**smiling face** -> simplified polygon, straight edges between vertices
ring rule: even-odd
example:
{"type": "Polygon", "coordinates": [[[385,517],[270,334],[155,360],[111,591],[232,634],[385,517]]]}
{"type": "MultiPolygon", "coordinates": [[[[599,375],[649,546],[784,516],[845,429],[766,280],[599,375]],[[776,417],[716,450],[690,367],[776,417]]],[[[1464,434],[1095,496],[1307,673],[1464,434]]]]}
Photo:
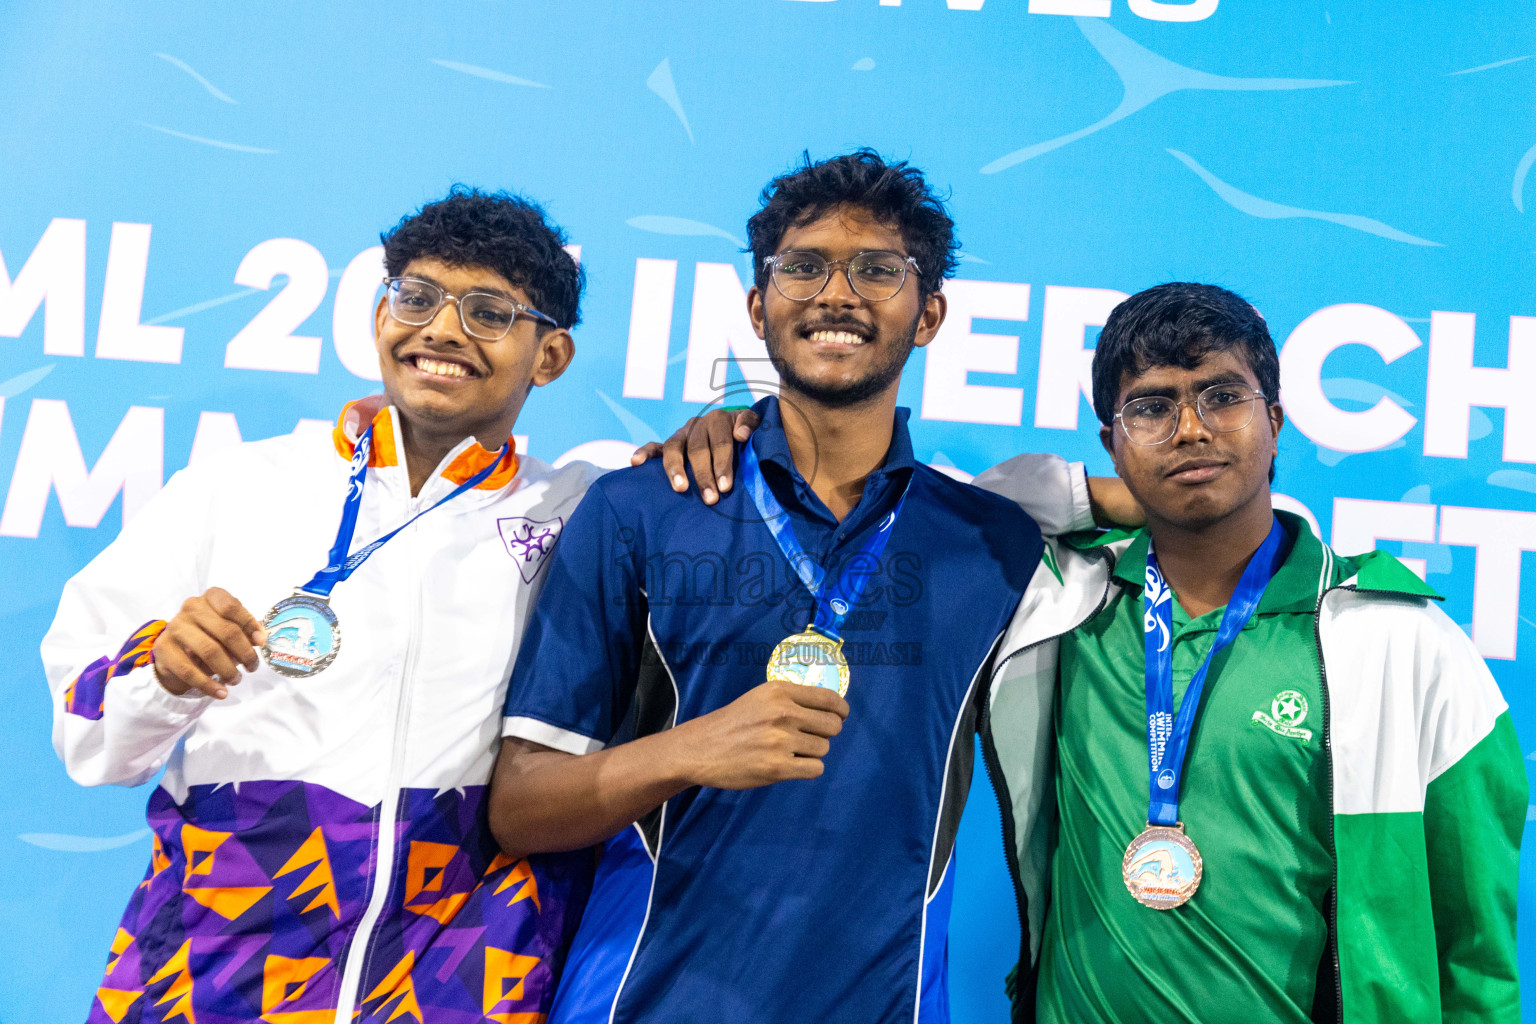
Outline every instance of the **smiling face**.
{"type": "MultiPolygon", "coordinates": [[[[824,288],[812,299],[798,302],[784,297],[770,281],[749,293],[749,313],[756,333],[762,338],[785,391],[827,406],[843,407],[894,393],[911,348],[928,344],[941,326],[946,306],[941,292],[922,299],[917,274],[910,270],[900,291],[893,297],[875,302],[862,298],[851,287],[842,266],[834,267],[824,288]]],[[[898,226],[874,218],[866,209],[844,206],[785,232],[774,252],[811,251],[830,261],[847,260],[862,252],[882,250],[908,255],[898,226]]]]}
{"type": "Polygon", "coordinates": [[[1277,452],[1276,438],[1285,418],[1278,402],[1255,402],[1254,416],[1245,428],[1217,433],[1200,421],[1195,405],[1198,394],[1214,385],[1240,383],[1257,392],[1260,384],[1238,348],[1213,352],[1191,369],[1168,366],[1153,367],[1138,375],[1122,374],[1116,409],[1137,398],[1160,396],[1182,403],[1176,430],[1172,438],[1155,445],[1139,445],[1128,440],[1119,420],[1101,429],[1101,441],[1113,457],[1117,473],[1147,512],[1149,523],[1163,522],[1187,530],[1198,530],[1261,505],[1267,510],[1270,502],[1269,473],[1277,452]]]}
{"type": "MultiPolygon", "coordinates": [[[[405,421],[407,433],[450,447],[471,435],[490,451],[499,447],[509,435],[530,388],[551,382],[563,372],[575,351],[569,332],[549,327],[540,338],[539,323],[526,316],[518,316],[506,336],[490,341],[465,332],[455,302],[445,301],[431,322],[418,326],[403,323],[390,316],[387,294],[375,309],[375,334],[386,395],[405,421]]],[[[399,276],[425,279],[456,297],[472,291],[490,292],[532,306],[529,296],[496,272],[481,266],[455,266],[434,258],[412,259],[399,276]]]]}

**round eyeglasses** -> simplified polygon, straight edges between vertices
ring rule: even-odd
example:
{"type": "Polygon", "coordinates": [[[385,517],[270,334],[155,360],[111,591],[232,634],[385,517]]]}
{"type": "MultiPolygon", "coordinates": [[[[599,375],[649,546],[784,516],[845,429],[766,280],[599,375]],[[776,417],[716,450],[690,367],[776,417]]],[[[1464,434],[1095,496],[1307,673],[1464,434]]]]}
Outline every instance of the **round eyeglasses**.
{"type": "Polygon", "coordinates": [[[853,291],[867,301],[882,301],[893,297],[900,292],[909,269],[918,274],[917,262],[911,257],[888,251],[865,251],[845,260],[829,260],[817,253],[808,251],[788,251],[764,258],[764,266],[769,269],[774,286],[781,295],[793,301],[810,301],[824,289],[834,268],[842,267],[853,291]]]}
{"type": "Polygon", "coordinates": [[[1152,396],[1134,399],[1124,405],[1116,416],[1128,440],[1139,445],[1156,445],[1169,440],[1176,433],[1182,407],[1193,405],[1201,422],[1213,432],[1221,433],[1241,430],[1250,424],[1254,418],[1256,401],[1267,401],[1265,395],[1241,384],[1217,384],[1202,390],[1193,403],[1177,402],[1168,397],[1152,396]]]}
{"type": "Polygon", "coordinates": [[[431,323],[447,300],[455,302],[461,324],[466,333],[483,340],[498,340],[508,334],[518,314],[523,314],[552,326],[559,326],[554,319],[532,307],[495,293],[471,291],[455,296],[431,281],[410,277],[385,278],[390,315],[399,322],[413,326],[421,326],[431,323]]]}

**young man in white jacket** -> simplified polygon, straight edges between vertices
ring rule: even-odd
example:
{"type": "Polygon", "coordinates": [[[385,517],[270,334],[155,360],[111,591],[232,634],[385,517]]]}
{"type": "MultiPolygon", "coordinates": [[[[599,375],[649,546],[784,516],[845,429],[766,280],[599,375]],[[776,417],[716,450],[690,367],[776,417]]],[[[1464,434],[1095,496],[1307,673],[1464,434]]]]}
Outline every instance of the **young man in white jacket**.
{"type": "Polygon", "coordinates": [[[508,1024],[542,1019],[590,874],[582,854],[509,861],[489,838],[483,808],[508,673],[556,536],[597,470],[579,462],[558,470],[516,451],[509,435],[530,389],[552,382],[570,363],[583,276],[540,208],[520,198],[459,189],[400,222],[384,239],[389,284],[374,319],[388,405],[331,438],[288,436],[241,445],[177,474],[110,546],[68,583],[42,651],[54,700],[54,747],[81,784],[139,785],[166,767],[147,809],[155,840],[148,874],[131,895],[88,1019],[95,1024],[159,1021],[497,1021],[508,1024]],[[401,529],[361,562],[365,544],[401,529]]]}

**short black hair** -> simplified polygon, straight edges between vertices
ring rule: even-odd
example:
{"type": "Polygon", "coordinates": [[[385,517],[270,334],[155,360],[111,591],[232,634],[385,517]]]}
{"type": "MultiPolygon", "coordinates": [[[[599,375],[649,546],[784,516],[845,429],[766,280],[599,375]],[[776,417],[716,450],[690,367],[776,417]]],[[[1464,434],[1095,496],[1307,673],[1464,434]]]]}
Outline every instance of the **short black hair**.
{"type": "Polygon", "coordinates": [[[924,298],[937,291],[956,268],[958,244],[945,203],[929,186],[921,171],[905,161],[889,163],[873,149],[863,149],[815,163],[806,150],[798,167],[772,180],[760,194],[761,208],[747,222],[748,248],[753,258],[755,283],[760,290],[768,283],[764,259],[773,254],[787,231],[844,206],[864,207],[880,220],[893,223],[900,232],[909,255],[917,262],[919,294],[924,298]]]}
{"type": "Polygon", "coordinates": [[[579,302],[585,283],[584,271],[563,247],[567,240],[563,231],[549,220],[540,205],[520,195],[504,192],[488,193],[456,183],[444,198],[428,203],[380,236],[384,249],[387,274],[398,277],[414,258],[435,258],[455,266],[481,266],[494,271],[528,294],[533,306],[567,329],[580,322],[579,302]]]}
{"type": "Polygon", "coordinates": [[[1277,351],[1265,321],[1255,307],[1233,292],[1217,286],[1184,282],[1158,285],[1131,296],[1115,307],[1102,328],[1092,362],[1093,405],[1098,418],[1106,427],[1114,422],[1122,375],[1139,375],[1154,367],[1169,366],[1192,370],[1210,354],[1238,349],[1253,372],[1268,403],[1278,402],[1280,379],[1277,351]]]}

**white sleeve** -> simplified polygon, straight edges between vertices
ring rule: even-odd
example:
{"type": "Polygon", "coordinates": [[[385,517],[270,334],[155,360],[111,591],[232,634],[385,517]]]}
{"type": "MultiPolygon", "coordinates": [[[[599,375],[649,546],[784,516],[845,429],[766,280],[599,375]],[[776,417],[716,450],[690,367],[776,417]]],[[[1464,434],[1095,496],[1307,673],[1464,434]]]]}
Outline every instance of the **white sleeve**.
{"type": "Polygon", "coordinates": [[[195,691],[189,696],[175,696],[159,685],[148,662],[154,638],[187,598],[204,593],[214,482],[206,473],[193,477],[183,470],[121,530],[113,542],[65,584],[54,621],[42,641],[41,653],[51,694],[54,746],[72,779],[84,785],[138,785],[152,776],[212,699],[195,691]]]}
{"type": "Polygon", "coordinates": [[[1007,460],[983,472],[973,480],[974,485],[1009,499],[1020,505],[1038,524],[1043,535],[1056,536],[1094,527],[1085,466],[1080,462],[1069,462],[1056,455],[1026,453],[1007,460]]]}

